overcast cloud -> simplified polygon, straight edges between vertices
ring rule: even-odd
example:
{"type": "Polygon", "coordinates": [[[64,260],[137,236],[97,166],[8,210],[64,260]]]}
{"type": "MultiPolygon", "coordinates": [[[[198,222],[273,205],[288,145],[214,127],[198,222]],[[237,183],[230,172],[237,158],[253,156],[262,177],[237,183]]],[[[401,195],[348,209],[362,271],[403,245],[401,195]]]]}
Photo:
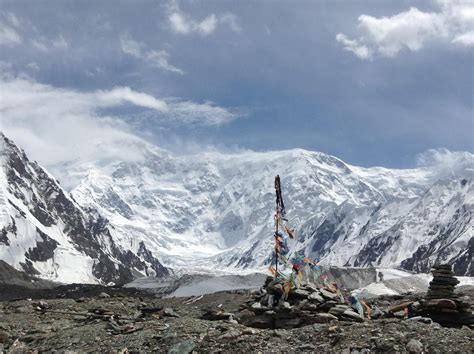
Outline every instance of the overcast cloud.
{"type": "Polygon", "coordinates": [[[72,159],[114,156],[137,158],[133,146],[144,141],[180,151],[184,142],[196,152],[200,148],[269,150],[303,148],[333,154],[352,164],[367,166],[407,167],[416,165],[424,151],[474,151],[472,51],[474,44],[474,4],[468,1],[408,0],[388,2],[379,0],[349,1],[242,2],[229,0],[140,2],[99,0],[92,2],[66,0],[58,1],[0,0],[0,127],[39,161],[48,165],[72,159]]]}

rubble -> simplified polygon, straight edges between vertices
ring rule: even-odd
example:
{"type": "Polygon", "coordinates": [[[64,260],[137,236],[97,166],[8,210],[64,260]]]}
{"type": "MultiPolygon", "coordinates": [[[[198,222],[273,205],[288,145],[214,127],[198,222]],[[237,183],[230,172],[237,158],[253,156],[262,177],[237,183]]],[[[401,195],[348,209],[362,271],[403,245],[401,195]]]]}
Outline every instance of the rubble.
{"type": "Polygon", "coordinates": [[[359,322],[363,322],[363,318],[352,309],[350,305],[345,303],[344,297],[338,292],[331,291],[323,287],[318,288],[312,284],[304,283],[297,288],[290,291],[287,298],[284,297],[280,284],[276,283],[272,277],[268,277],[264,285],[261,290],[253,293],[253,301],[249,302],[245,305],[241,307],[240,312],[235,316],[238,322],[246,326],[260,328],[278,329],[279,328],[293,328],[305,326],[317,323],[327,323],[339,321],[359,322]]]}
{"type": "MultiPolygon", "coordinates": [[[[474,339],[474,331],[466,326],[460,329],[440,327],[437,323],[429,323],[391,318],[360,322],[355,322],[342,319],[343,314],[350,309],[338,299],[320,302],[310,295],[321,291],[307,285],[302,288],[311,294],[305,299],[293,299],[291,295],[275,307],[268,306],[269,295],[257,311],[258,316],[249,308],[266,295],[264,291],[242,293],[226,292],[205,295],[198,301],[192,302],[193,297],[185,298],[156,298],[143,293],[132,295],[126,290],[106,288],[102,290],[114,295],[103,299],[97,297],[100,291],[86,297],[87,301],[74,301],[89,294],[69,294],[64,298],[59,298],[53,293],[43,301],[48,304],[47,308],[38,310],[39,300],[28,300],[0,301],[0,351],[11,352],[158,352],[162,353],[175,352],[222,352],[226,353],[243,352],[353,352],[406,352],[417,348],[410,341],[415,340],[422,344],[423,352],[447,352],[454,348],[460,352],[471,352],[474,339]],[[261,329],[245,326],[242,318],[246,316],[252,321],[262,321],[261,329]],[[278,329],[267,328],[267,317],[275,318],[278,329]],[[165,308],[173,309],[180,317],[163,316],[165,308]],[[239,317],[239,323],[234,322],[239,317]],[[307,326],[312,321],[317,322],[307,326]]],[[[395,299],[387,297],[375,303],[381,307],[387,308],[395,299]]],[[[397,299],[403,303],[420,299],[408,297],[397,299]]]]}

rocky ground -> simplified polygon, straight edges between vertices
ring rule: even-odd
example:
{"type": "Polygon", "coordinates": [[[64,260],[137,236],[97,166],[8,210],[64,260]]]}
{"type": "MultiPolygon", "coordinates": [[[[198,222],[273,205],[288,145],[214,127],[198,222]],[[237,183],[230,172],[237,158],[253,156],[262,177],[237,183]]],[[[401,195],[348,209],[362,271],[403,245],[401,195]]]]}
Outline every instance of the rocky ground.
{"type": "Polygon", "coordinates": [[[242,304],[251,302],[253,298],[247,292],[219,293],[197,297],[158,299],[146,293],[128,289],[81,286],[68,286],[35,292],[36,296],[29,292],[23,293],[19,289],[3,288],[0,292],[3,296],[0,305],[0,352],[31,351],[95,351],[106,352],[149,351],[168,353],[209,352],[342,352],[346,353],[363,352],[424,352],[437,353],[454,352],[467,353],[474,351],[474,331],[466,326],[460,328],[445,328],[435,323],[429,324],[396,318],[381,319],[357,323],[334,320],[330,323],[316,324],[290,329],[260,329],[247,327],[237,323],[232,317],[214,321],[202,319],[203,315],[210,312],[230,313],[237,314],[242,304]]]}

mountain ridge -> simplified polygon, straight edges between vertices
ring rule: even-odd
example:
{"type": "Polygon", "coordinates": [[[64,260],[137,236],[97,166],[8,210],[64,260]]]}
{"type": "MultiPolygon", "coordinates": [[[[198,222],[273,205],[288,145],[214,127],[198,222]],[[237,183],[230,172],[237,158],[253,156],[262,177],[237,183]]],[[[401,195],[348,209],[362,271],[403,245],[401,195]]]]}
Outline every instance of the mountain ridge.
{"type": "Polygon", "coordinates": [[[145,275],[149,267],[156,273],[168,274],[168,270],[156,260],[149,258],[145,261],[140,258],[145,252],[141,255],[119,247],[113,240],[113,227],[94,209],[81,207],[59,184],[50,174],[35,162],[31,162],[23,151],[4,135],[0,134],[1,153],[0,190],[0,213],[1,217],[0,228],[0,258],[17,269],[26,271],[28,274],[37,275],[43,278],[59,282],[99,283],[104,284],[129,282],[136,277],[145,275]]]}
{"type": "MultiPolygon", "coordinates": [[[[145,142],[141,144],[134,140],[134,149],[141,152],[137,159],[113,159],[70,162],[62,166],[61,176],[71,187],[70,193],[63,190],[55,179],[36,163],[31,163],[19,148],[10,160],[9,170],[18,181],[6,196],[13,208],[0,208],[3,227],[0,236],[0,249],[16,267],[51,278],[52,264],[41,270],[64,244],[87,258],[101,261],[81,264],[81,268],[94,269],[99,276],[89,272],[88,281],[119,282],[148,274],[167,274],[167,268],[180,272],[193,271],[239,273],[265,269],[271,255],[272,245],[274,199],[273,180],[275,174],[280,174],[290,224],[296,229],[297,239],[289,241],[292,251],[304,253],[322,265],[403,267],[415,271],[428,271],[431,265],[439,261],[452,263],[458,275],[473,275],[473,218],[472,155],[464,153],[450,169],[429,166],[413,169],[364,168],[350,165],[333,156],[301,149],[272,152],[247,152],[230,154],[210,152],[200,155],[176,155],[145,142]],[[18,227],[7,218],[16,210],[15,217],[30,220],[30,241],[14,258],[7,251],[18,227]],[[27,193],[20,187],[25,181],[41,190],[27,193]],[[111,278],[104,277],[114,265],[125,267],[111,278]],[[60,232],[69,235],[67,242],[50,231],[59,225],[60,232]],[[64,210],[71,210],[76,217],[63,223],[64,210]],[[35,179],[28,175],[30,169],[43,176],[35,179]],[[90,236],[81,237],[81,232],[90,236]]],[[[7,145],[14,143],[2,136],[7,145]]]]}
{"type": "MultiPolygon", "coordinates": [[[[354,249],[361,251],[367,242],[397,224],[432,186],[443,181],[472,181],[472,155],[464,153],[450,171],[434,165],[412,169],[364,168],[350,165],[335,157],[322,153],[296,149],[286,151],[230,153],[208,152],[201,155],[176,156],[160,149],[156,155],[145,143],[143,157],[139,162],[116,162],[103,165],[90,164],[85,168],[95,177],[84,179],[71,193],[82,205],[91,205],[106,215],[122,234],[135,233],[167,265],[173,268],[225,269],[230,272],[264,268],[272,247],[273,176],[277,174],[282,175],[283,191],[291,223],[298,230],[299,242],[295,242],[292,249],[305,252],[325,264],[352,265],[403,266],[410,268],[426,271],[431,263],[420,260],[408,261],[412,254],[406,254],[403,260],[392,261],[388,259],[371,261],[354,253],[354,249]],[[328,217],[339,210],[340,215],[339,223],[330,222],[328,217]],[[377,222],[366,226],[370,213],[377,213],[377,222]],[[316,231],[324,222],[328,228],[324,237],[316,231]],[[344,239],[351,240],[352,245],[337,249],[344,239]],[[127,215],[119,215],[117,208],[128,211],[127,215]],[[354,215],[350,221],[343,213],[354,215]],[[357,239],[355,233],[363,235],[367,235],[357,239]],[[358,241],[365,244],[353,247],[358,241]],[[334,230],[339,230],[341,235],[337,236],[334,230]],[[425,262],[424,266],[414,265],[425,262]]],[[[466,213],[463,217],[466,225],[472,227],[472,198],[465,201],[466,213]]],[[[421,230],[415,243],[418,248],[428,241],[427,230],[421,230]]],[[[468,245],[465,240],[474,237],[471,229],[458,245],[468,245]]],[[[460,268],[464,274],[472,274],[472,265],[460,268]]],[[[435,205],[441,210],[448,205],[435,205]]],[[[408,235],[403,235],[402,240],[408,240],[408,235]]],[[[124,242],[134,242],[128,237],[124,242]]],[[[466,193],[473,194],[471,188],[466,193]]]]}

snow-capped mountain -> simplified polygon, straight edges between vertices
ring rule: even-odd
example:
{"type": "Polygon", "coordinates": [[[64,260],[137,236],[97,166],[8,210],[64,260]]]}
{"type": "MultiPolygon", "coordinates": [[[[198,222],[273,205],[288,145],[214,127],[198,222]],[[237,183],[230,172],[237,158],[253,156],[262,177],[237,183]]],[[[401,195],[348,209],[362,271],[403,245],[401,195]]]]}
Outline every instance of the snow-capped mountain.
{"type": "Polygon", "coordinates": [[[213,152],[189,156],[177,156],[143,142],[140,157],[132,161],[107,161],[77,162],[55,167],[67,172],[64,179],[79,181],[71,192],[77,202],[84,207],[97,209],[115,227],[114,241],[122,247],[137,250],[140,241],[168,267],[188,270],[239,271],[263,268],[268,260],[272,245],[274,199],[273,180],[276,173],[281,176],[284,197],[290,222],[296,228],[298,237],[289,244],[293,250],[302,250],[326,265],[401,266],[409,269],[426,271],[435,261],[453,262],[457,274],[474,275],[473,258],[473,155],[465,153],[448,169],[436,166],[405,170],[355,167],[326,154],[301,150],[259,153],[247,152],[228,154],[213,152]]]}
{"type": "Polygon", "coordinates": [[[30,161],[24,152],[0,132],[1,161],[0,180],[0,259],[20,270],[54,281],[69,283],[75,282],[86,283],[125,283],[151,272],[159,274],[169,273],[150,252],[143,243],[139,243],[138,247],[132,251],[117,244],[114,229],[102,215],[92,208],[83,208],[65,191],[53,177],[35,162],[30,161]]]}

